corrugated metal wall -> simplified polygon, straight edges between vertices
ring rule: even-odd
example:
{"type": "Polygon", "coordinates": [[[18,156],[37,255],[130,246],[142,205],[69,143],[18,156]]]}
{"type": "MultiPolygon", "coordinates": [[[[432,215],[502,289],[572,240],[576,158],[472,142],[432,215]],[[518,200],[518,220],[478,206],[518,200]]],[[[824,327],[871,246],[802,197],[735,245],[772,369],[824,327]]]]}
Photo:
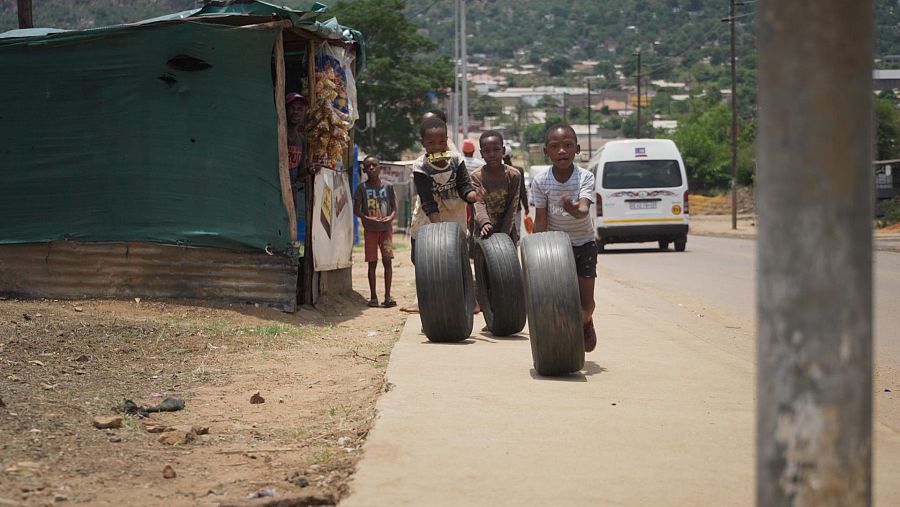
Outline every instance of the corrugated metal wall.
{"type": "Polygon", "coordinates": [[[0,294],[34,297],[69,298],[94,297],[125,298],[188,298],[227,302],[264,304],[288,311],[295,311],[298,273],[298,259],[252,252],[236,252],[212,248],[202,248],[146,243],[95,243],[52,242],[37,244],[0,246],[0,294]]]}

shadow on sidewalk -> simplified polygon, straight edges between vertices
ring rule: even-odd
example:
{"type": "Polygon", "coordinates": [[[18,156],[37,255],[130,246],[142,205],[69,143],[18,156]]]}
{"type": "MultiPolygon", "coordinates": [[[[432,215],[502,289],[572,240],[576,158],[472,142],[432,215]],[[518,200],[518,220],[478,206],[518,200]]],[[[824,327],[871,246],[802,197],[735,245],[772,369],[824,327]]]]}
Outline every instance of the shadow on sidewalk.
{"type": "Polygon", "coordinates": [[[574,382],[587,382],[587,377],[608,371],[609,370],[593,361],[586,361],[583,370],[562,376],[556,376],[552,377],[542,376],[537,373],[534,368],[530,369],[530,374],[532,378],[536,380],[547,381],[574,382]]]}

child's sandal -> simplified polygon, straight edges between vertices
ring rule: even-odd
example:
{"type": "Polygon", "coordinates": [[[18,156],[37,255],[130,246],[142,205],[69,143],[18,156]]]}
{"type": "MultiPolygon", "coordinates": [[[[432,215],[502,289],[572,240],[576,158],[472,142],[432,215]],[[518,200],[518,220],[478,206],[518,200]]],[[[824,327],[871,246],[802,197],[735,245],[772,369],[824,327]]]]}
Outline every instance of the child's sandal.
{"type": "Polygon", "coordinates": [[[374,298],[371,298],[368,303],[368,307],[378,307],[380,306],[378,300],[374,298]]]}
{"type": "Polygon", "coordinates": [[[382,305],[384,308],[388,308],[392,307],[397,306],[397,302],[391,297],[387,297],[384,301],[382,305]]]}

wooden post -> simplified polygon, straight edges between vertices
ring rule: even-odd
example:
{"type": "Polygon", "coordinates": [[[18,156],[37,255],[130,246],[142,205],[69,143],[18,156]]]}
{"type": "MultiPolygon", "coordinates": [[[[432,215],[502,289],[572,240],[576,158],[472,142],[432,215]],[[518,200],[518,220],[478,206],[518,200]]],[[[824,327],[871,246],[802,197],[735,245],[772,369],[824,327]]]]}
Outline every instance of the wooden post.
{"type": "MultiPolygon", "coordinates": [[[[304,256],[303,287],[304,293],[303,304],[314,304],[313,291],[314,279],[313,244],[312,240],[313,216],[315,193],[315,173],[311,172],[306,178],[306,207],[305,211],[306,219],[306,231],[304,245],[304,256]]],[[[316,44],[314,40],[309,40],[307,53],[308,67],[308,80],[309,86],[308,95],[309,107],[308,111],[311,113],[316,102],[315,84],[315,64],[316,44]]],[[[312,150],[308,148],[314,140],[307,139],[306,166],[312,169],[312,150]]]]}
{"type": "Polygon", "coordinates": [[[274,52],[276,68],[275,89],[275,99],[277,118],[279,169],[279,176],[283,203],[287,213],[290,231],[291,242],[297,242],[297,222],[296,211],[290,178],[287,143],[287,128],[285,98],[285,71],[283,41],[283,31],[279,30],[274,52]]]}
{"type": "Polygon", "coordinates": [[[32,0],[17,0],[18,25],[20,29],[33,28],[33,21],[32,0]]]}

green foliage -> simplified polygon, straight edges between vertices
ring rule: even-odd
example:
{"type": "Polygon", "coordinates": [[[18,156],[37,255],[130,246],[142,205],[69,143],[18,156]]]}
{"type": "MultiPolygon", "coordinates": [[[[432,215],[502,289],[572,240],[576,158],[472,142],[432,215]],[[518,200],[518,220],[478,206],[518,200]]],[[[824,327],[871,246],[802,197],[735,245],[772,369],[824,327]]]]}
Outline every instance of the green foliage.
{"type": "Polygon", "coordinates": [[[352,2],[341,1],[330,11],[344,24],[360,30],[365,36],[368,47],[368,59],[366,68],[357,79],[358,97],[361,111],[374,110],[379,114],[372,147],[368,135],[357,136],[357,142],[364,150],[386,159],[399,159],[403,151],[413,148],[418,140],[417,126],[423,113],[434,106],[426,100],[427,93],[437,93],[439,97],[453,84],[452,65],[447,57],[427,58],[436,47],[434,43],[417,32],[417,27],[405,16],[406,0],[357,0],[352,2]]]}
{"type": "Polygon", "coordinates": [[[876,158],[879,160],[887,160],[900,158],[900,111],[898,111],[896,102],[893,98],[893,94],[888,95],[883,95],[879,98],[875,100],[876,152],[876,158]]]}
{"type": "Polygon", "coordinates": [[[558,115],[548,115],[543,123],[528,125],[524,130],[524,136],[526,144],[543,144],[545,139],[545,135],[548,128],[556,124],[563,123],[562,117],[558,115]]]}
{"type": "Polygon", "coordinates": [[[878,203],[880,210],[883,214],[877,221],[877,226],[881,228],[900,223],[900,197],[894,197],[893,199],[878,203]]]}
{"type": "Polygon", "coordinates": [[[499,116],[502,111],[502,105],[499,100],[489,95],[476,95],[470,105],[470,114],[477,119],[482,119],[487,116],[499,116]]]}
{"type": "Polygon", "coordinates": [[[555,56],[541,66],[551,77],[562,76],[565,72],[571,68],[571,63],[567,58],[560,56],[555,56]]]}
{"type": "MultiPolygon", "coordinates": [[[[730,181],[731,153],[730,142],[731,112],[729,106],[713,101],[693,99],[692,104],[692,111],[679,119],[679,127],[671,136],[677,145],[688,168],[692,186],[704,190],[727,187],[730,181]]],[[[738,171],[740,179],[739,183],[752,183],[755,172],[755,127],[739,120],[738,127],[738,171]]]]}

